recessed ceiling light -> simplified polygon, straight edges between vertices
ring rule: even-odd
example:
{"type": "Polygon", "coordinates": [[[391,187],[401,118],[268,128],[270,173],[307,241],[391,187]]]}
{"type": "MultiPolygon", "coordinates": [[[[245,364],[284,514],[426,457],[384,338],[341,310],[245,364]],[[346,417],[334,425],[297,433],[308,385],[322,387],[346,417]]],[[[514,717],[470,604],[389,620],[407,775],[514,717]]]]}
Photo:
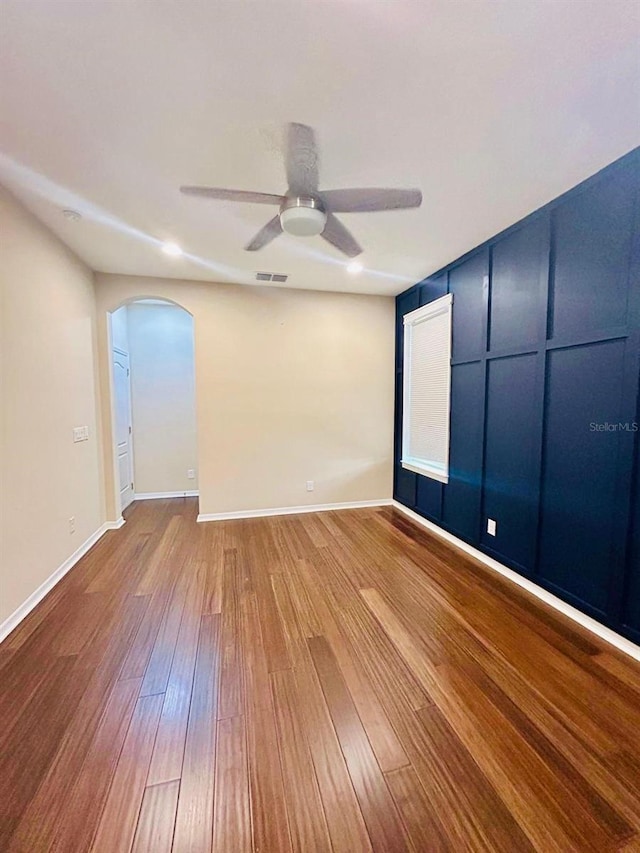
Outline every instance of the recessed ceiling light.
{"type": "Polygon", "coordinates": [[[71,209],[63,209],[62,213],[65,218],[71,221],[78,221],[82,218],[80,213],[78,211],[71,209]]]}
{"type": "Polygon", "coordinates": [[[351,261],[347,266],[347,271],[352,274],[360,273],[363,269],[363,265],[358,261],[351,261]]]}
{"type": "Polygon", "coordinates": [[[166,254],[173,257],[177,257],[182,255],[182,249],[176,243],[172,242],[166,242],[162,244],[162,251],[166,254]]]}

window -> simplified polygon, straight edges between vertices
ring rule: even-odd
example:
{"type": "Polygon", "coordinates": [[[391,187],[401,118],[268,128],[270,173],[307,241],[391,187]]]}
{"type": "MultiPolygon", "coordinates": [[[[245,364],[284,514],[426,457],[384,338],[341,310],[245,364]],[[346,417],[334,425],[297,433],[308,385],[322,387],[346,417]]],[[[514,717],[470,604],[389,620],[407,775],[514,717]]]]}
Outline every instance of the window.
{"type": "Polygon", "coordinates": [[[449,442],[451,363],[452,297],[450,293],[404,316],[403,424],[402,445],[402,467],[446,484],[449,478],[449,442]]]}

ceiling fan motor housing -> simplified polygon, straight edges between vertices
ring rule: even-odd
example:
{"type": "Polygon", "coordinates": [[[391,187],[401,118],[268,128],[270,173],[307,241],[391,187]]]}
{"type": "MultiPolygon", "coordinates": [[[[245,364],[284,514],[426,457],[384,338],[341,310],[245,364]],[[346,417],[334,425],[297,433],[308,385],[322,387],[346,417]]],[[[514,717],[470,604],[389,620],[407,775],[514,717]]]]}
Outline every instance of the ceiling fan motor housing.
{"type": "Polygon", "coordinates": [[[327,214],[320,200],[312,197],[287,197],[280,210],[280,221],[282,228],[285,232],[295,236],[314,236],[322,233],[326,224],[327,214]]]}

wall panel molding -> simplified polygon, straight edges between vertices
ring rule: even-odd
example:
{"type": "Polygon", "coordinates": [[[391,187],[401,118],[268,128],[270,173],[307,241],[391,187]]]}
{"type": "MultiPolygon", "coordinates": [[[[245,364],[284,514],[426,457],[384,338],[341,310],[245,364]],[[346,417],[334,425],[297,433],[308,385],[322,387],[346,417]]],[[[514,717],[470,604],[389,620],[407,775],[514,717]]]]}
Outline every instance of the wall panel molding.
{"type": "Polygon", "coordinates": [[[625,597],[640,592],[639,529],[636,491],[640,424],[632,431],[640,419],[640,147],[559,198],[469,252],[397,297],[396,430],[402,429],[402,317],[408,307],[425,304],[441,295],[445,287],[454,292],[450,483],[436,490],[419,474],[407,480],[395,465],[394,498],[406,507],[549,590],[609,626],[635,639],[640,638],[640,608],[631,607],[625,597]],[[629,423],[628,431],[597,432],[592,423],[629,423]],[[489,518],[497,522],[496,537],[488,533],[489,518]]]}

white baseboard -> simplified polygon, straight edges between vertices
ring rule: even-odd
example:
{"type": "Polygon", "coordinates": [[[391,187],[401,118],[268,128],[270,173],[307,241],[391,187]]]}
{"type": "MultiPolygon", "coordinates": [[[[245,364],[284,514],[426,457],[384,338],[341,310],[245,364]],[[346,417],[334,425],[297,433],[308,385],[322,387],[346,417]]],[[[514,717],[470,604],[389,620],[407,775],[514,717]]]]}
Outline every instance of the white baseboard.
{"type": "Polygon", "coordinates": [[[516,584],[602,639],[636,660],[640,661],[640,646],[620,635],[526,578],[436,525],[395,500],[392,503],[395,508],[428,530],[516,584]]]}
{"type": "Polygon", "coordinates": [[[235,512],[199,514],[197,518],[198,522],[216,521],[296,514],[374,507],[392,505],[392,499],[381,499],[377,500],[313,505],[294,506],[265,509],[234,511],[235,512]]]}
{"type": "Polygon", "coordinates": [[[120,528],[126,521],[121,517],[113,522],[105,522],[31,594],[0,626],[0,642],[2,642],[51,590],[108,530],[120,528]]]}
{"type": "Polygon", "coordinates": [[[173,498],[194,497],[199,497],[199,490],[188,490],[186,491],[157,492],[139,493],[135,493],[133,500],[140,500],[163,499],[173,498]]]}

